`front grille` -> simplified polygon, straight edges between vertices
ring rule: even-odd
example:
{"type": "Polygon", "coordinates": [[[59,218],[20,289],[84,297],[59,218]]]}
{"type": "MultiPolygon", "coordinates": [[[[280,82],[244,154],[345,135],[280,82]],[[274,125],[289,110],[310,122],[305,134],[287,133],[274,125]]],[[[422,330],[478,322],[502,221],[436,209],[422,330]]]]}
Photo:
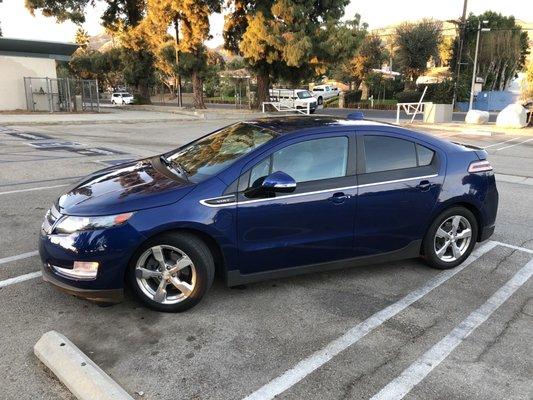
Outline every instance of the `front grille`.
{"type": "Polygon", "coordinates": [[[47,234],[53,233],[52,232],[52,230],[54,225],[61,216],[61,214],[57,209],[55,205],[54,205],[46,212],[45,217],[42,226],[42,231],[47,234]]]}

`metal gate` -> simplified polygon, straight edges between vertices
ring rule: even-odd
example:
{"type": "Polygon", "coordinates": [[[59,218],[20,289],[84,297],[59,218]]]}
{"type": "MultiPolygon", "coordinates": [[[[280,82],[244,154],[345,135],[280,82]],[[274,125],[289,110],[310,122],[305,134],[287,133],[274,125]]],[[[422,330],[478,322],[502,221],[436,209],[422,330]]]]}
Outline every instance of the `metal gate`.
{"type": "Polygon", "coordinates": [[[65,78],[31,77],[24,77],[25,94],[28,111],[67,112],[80,112],[84,111],[99,112],[99,101],[98,80],[86,80],[65,78]]]}

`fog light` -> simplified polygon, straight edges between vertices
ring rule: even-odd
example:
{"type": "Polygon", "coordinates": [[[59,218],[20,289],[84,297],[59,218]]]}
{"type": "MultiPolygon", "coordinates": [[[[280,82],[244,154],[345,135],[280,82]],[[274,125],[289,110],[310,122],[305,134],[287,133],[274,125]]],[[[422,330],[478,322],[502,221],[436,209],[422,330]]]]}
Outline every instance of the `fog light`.
{"type": "Polygon", "coordinates": [[[98,262],[89,262],[75,261],[72,269],[58,267],[56,266],[52,266],[55,271],[59,274],[68,278],[80,280],[91,280],[96,278],[98,270],[99,264],[98,262]]]}

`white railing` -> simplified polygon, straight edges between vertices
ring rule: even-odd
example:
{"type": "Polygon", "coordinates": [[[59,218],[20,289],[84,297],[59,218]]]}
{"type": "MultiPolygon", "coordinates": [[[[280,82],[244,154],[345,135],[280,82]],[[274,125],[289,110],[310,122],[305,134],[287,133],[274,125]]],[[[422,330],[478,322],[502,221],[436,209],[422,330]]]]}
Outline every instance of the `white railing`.
{"type": "Polygon", "coordinates": [[[263,102],[262,105],[262,112],[265,113],[266,111],[265,105],[270,105],[275,109],[278,111],[293,112],[302,113],[300,114],[306,115],[310,115],[310,103],[307,103],[305,109],[294,107],[295,106],[292,107],[282,102],[276,101],[271,101],[267,102],[263,102]]]}
{"type": "Polygon", "coordinates": [[[401,109],[409,116],[413,115],[412,116],[410,123],[414,123],[413,122],[417,114],[423,113],[425,105],[429,102],[423,102],[423,99],[426,93],[428,87],[425,86],[424,90],[418,102],[406,103],[397,103],[396,124],[399,124],[400,117],[400,113],[401,109]]]}

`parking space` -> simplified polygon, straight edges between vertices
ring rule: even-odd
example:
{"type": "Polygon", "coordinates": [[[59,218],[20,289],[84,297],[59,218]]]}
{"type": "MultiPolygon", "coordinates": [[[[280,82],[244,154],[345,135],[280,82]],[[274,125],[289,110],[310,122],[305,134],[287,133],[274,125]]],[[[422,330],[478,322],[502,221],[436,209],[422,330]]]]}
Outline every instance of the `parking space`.
{"type": "MultiPolygon", "coordinates": [[[[52,329],[62,332],[136,399],[271,399],[383,399],[404,398],[525,399],[531,397],[533,302],[533,249],[533,185],[499,181],[500,203],[496,232],[490,241],[480,244],[470,259],[457,269],[445,271],[433,270],[417,259],[259,283],[231,289],[216,281],[207,297],[191,311],[176,315],[151,312],[128,295],[123,303],[104,308],[57,292],[37,276],[39,261],[34,249],[44,212],[62,191],[81,177],[120,160],[134,159],[163,152],[231,122],[214,120],[124,124],[19,126],[0,127],[0,321],[0,385],[3,399],[72,399],[71,394],[35,359],[31,348],[43,333],[52,329]]],[[[476,136],[434,131],[436,135],[486,148],[497,174],[533,178],[533,140],[523,136],[476,136]]]]}

